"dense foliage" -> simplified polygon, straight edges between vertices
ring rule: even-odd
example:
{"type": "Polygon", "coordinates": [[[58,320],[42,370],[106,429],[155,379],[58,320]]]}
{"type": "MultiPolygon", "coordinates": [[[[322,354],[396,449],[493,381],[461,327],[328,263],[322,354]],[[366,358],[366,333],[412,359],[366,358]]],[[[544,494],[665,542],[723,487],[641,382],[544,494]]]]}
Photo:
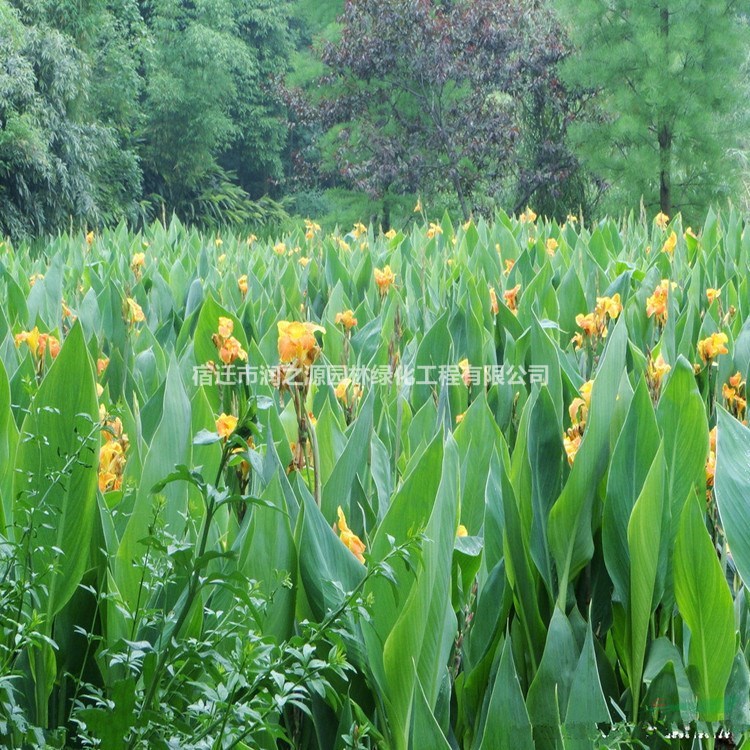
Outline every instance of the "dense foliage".
{"type": "Polygon", "coordinates": [[[473,750],[581,747],[718,747],[722,731],[738,741],[750,731],[749,615],[750,533],[746,379],[750,373],[750,233],[738,214],[710,215],[698,232],[660,213],[653,221],[543,223],[529,210],[517,218],[452,226],[449,217],[401,233],[357,225],[346,234],[326,234],[312,221],[269,243],[235,233],[204,235],[179,224],[56,237],[40,252],[25,244],[2,246],[0,330],[0,736],[7,747],[207,748],[431,748],[473,750]],[[680,740],[673,731],[688,726],[692,737],[680,740]]]}
{"type": "Polygon", "coordinates": [[[732,0],[708,0],[647,3],[640,0],[573,0],[560,0],[569,20],[566,26],[579,50],[566,64],[566,79],[600,92],[595,101],[601,116],[578,127],[575,139],[590,169],[613,183],[612,205],[632,204],[642,198],[648,210],[681,211],[687,216],[701,217],[710,201],[734,199],[741,165],[736,149],[747,146],[748,120],[744,103],[748,94],[747,70],[750,30],[743,5],[732,0]]]}
{"type": "MultiPolygon", "coordinates": [[[[476,1],[444,4],[402,0],[368,1],[347,4],[341,19],[343,28],[338,42],[329,44],[324,54],[332,90],[321,104],[323,121],[329,128],[324,144],[335,169],[353,185],[382,200],[388,193],[434,193],[448,191],[464,218],[490,204],[510,201],[521,211],[543,186],[547,196],[562,195],[578,165],[564,144],[567,123],[574,118],[575,100],[555,77],[556,66],[567,55],[558,28],[545,8],[536,9],[533,3],[476,1]],[[525,137],[529,148],[520,148],[525,137]]],[[[580,206],[583,196],[578,194],[561,207],[552,202],[541,207],[564,218],[569,205],[580,206]]]]}
{"type": "Polygon", "coordinates": [[[252,231],[280,231],[289,213],[316,217],[327,228],[369,217],[374,223],[403,225],[420,195],[457,219],[490,214],[498,207],[517,213],[530,202],[540,214],[562,220],[570,212],[598,217],[603,207],[615,212],[646,206],[702,217],[711,202],[744,201],[736,187],[747,174],[749,128],[741,106],[747,95],[747,18],[740,3],[703,0],[677,12],[667,4],[570,2],[563,0],[382,0],[203,0],[189,3],[178,0],[0,0],[0,235],[17,238],[76,228],[114,226],[122,219],[136,227],[173,216],[206,229],[238,224],[252,231]]]}
{"type": "Polygon", "coordinates": [[[194,5],[168,0],[150,2],[93,0],[84,4],[38,0],[1,0],[0,11],[0,233],[15,236],[39,234],[70,225],[85,227],[111,225],[124,218],[132,222],[174,212],[188,220],[212,223],[261,223],[273,205],[257,205],[249,199],[270,193],[281,176],[286,129],[283,107],[273,94],[273,77],[284,75],[291,43],[286,4],[263,0],[241,3],[217,0],[194,5]]]}

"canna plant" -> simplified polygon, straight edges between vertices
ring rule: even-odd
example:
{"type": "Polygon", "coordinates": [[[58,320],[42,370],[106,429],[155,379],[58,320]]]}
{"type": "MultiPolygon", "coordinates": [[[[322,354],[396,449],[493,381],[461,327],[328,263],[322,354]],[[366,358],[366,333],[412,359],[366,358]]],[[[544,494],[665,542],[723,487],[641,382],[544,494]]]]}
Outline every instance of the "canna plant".
{"type": "Polygon", "coordinates": [[[507,748],[702,747],[740,746],[750,731],[749,611],[750,531],[746,383],[750,368],[750,233],[738,213],[710,214],[700,231],[682,227],[680,216],[556,224],[534,214],[466,222],[432,221],[420,205],[425,224],[386,233],[361,224],[326,235],[313,220],[267,242],[228,231],[212,238],[174,222],[134,234],[124,226],[97,235],[51,237],[43,257],[26,245],[4,245],[0,280],[7,303],[0,314],[0,736],[7,747],[352,748],[498,750],[507,748]]]}

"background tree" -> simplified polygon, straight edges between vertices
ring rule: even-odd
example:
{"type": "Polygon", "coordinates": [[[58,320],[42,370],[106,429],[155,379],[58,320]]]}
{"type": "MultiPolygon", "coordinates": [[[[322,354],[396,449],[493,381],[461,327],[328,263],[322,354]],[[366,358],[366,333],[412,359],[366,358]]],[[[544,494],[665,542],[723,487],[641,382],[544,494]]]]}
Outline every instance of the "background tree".
{"type": "Polygon", "coordinates": [[[138,85],[127,77],[116,60],[123,36],[111,35],[105,52],[101,34],[112,31],[117,17],[95,2],[81,7],[76,14],[65,14],[61,3],[25,2],[15,6],[0,0],[0,215],[0,233],[13,235],[36,234],[66,225],[113,221],[133,216],[140,180],[136,156],[123,141],[122,130],[128,128],[138,85]],[[78,44],[70,32],[78,34],[78,44]],[[81,48],[88,45],[90,55],[81,48]]]}
{"type": "Polygon", "coordinates": [[[582,124],[574,134],[576,146],[586,165],[613,185],[612,197],[620,211],[642,198],[647,206],[671,214],[678,209],[696,217],[713,200],[730,197],[736,185],[739,163],[728,154],[738,143],[745,126],[737,116],[747,97],[746,75],[742,72],[748,45],[747,26],[738,16],[740,2],[729,0],[557,0],[567,19],[566,27],[578,50],[564,68],[568,82],[598,91],[597,104],[603,116],[601,122],[582,124]]]}
{"type": "MultiPolygon", "coordinates": [[[[452,193],[465,218],[483,202],[483,195],[506,202],[514,197],[528,200],[541,186],[566,179],[576,166],[563,144],[564,128],[547,129],[546,157],[537,159],[532,172],[519,162],[524,114],[522,107],[532,86],[549,93],[552,69],[565,52],[561,44],[541,55],[542,46],[552,38],[536,34],[538,20],[546,11],[536,3],[481,0],[450,2],[395,0],[360,0],[346,4],[341,20],[343,27],[339,41],[328,45],[323,58],[330,72],[326,81],[332,93],[323,103],[324,121],[329,128],[322,142],[323,166],[373,196],[382,198],[390,193],[452,193]],[[525,187],[517,193],[514,181],[524,171],[525,187]]],[[[563,121],[568,117],[568,102],[563,95],[552,106],[561,107],[563,121]]],[[[550,114],[546,103],[541,117],[550,114]]]]}

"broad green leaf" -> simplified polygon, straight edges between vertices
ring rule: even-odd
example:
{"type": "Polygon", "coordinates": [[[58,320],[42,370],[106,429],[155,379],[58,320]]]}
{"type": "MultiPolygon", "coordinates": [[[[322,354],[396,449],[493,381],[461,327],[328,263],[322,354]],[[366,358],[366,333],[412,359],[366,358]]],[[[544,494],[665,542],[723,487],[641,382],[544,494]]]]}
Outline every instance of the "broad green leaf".
{"type": "Polygon", "coordinates": [[[605,563],[613,584],[615,601],[627,603],[630,593],[630,554],[627,541],[627,530],[632,511],[650,469],[659,444],[659,432],[649,392],[645,380],[641,379],[636,389],[624,424],[614,449],[609,470],[606,501],[603,509],[602,530],[602,544],[605,563]]]}
{"type": "Polygon", "coordinates": [[[592,507],[599,483],[606,469],[609,453],[609,425],[625,363],[627,335],[624,319],[620,318],[615,326],[610,338],[592,389],[588,423],[577,455],[567,482],[562,493],[550,511],[548,525],[548,536],[559,579],[559,603],[564,604],[567,594],[568,583],[593,556],[594,548],[592,533],[592,507]]]}
{"type": "Polygon", "coordinates": [[[446,441],[441,481],[432,508],[424,507],[428,520],[425,528],[426,538],[422,551],[422,566],[399,615],[383,646],[383,663],[386,688],[386,703],[395,749],[406,750],[417,677],[424,689],[428,705],[433,709],[437,698],[438,687],[447,664],[451,643],[457,629],[455,616],[450,608],[450,576],[451,554],[455,540],[459,485],[458,460],[455,442],[449,437],[446,441]],[[411,662],[416,665],[416,672],[404,667],[411,662]]]}
{"type": "Polygon", "coordinates": [[[680,518],[674,553],[674,576],[676,601],[686,626],[690,629],[690,643],[688,655],[688,674],[698,698],[698,714],[706,721],[720,720],[724,715],[724,694],[732,667],[735,651],[735,623],[732,598],[706,527],[697,496],[692,492],[686,501],[680,518]]]}
{"type": "Polygon", "coordinates": [[[627,539],[630,562],[630,595],[628,604],[630,625],[630,684],[634,705],[634,720],[637,720],[644,659],[651,616],[657,604],[655,593],[662,535],[667,530],[662,528],[664,479],[664,457],[662,444],[660,445],[632,512],[627,528],[627,539]]]}
{"type": "Polygon", "coordinates": [[[533,750],[534,746],[531,724],[513,660],[510,636],[508,636],[504,643],[500,662],[490,695],[487,711],[487,717],[478,750],[533,750]]]}
{"type": "Polygon", "coordinates": [[[35,396],[21,429],[16,456],[13,494],[17,536],[23,533],[26,514],[30,514],[35,529],[34,554],[29,561],[36,574],[44,576],[45,590],[37,589],[42,599],[37,605],[45,617],[43,626],[46,633],[51,632],[53,618],[71,597],[79,583],[88,561],[88,553],[95,514],[99,439],[99,420],[92,361],[88,356],[81,326],[77,324],[73,327],[35,396]]]}
{"type": "Polygon", "coordinates": [[[731,551],[731,556],[739,574],[746,586],[750,586],[750,515],[748,511],[748,498],[750,498],[750,430],[723,409],[718,409],[716,472],[714,492],[724,532],[731,551]]]}
{"type": "Polygon", "coordinates": [[[566,715],[573,676],[578,664],[580,652],[569,620],[559,607],[555,607],[550,624],[543,656],[536,674],[529,688],[527,696],[527,707],[534,730],[535,747],[541,750],[555,750],[561,742],[561,732],[562,718],[566,715]]]}

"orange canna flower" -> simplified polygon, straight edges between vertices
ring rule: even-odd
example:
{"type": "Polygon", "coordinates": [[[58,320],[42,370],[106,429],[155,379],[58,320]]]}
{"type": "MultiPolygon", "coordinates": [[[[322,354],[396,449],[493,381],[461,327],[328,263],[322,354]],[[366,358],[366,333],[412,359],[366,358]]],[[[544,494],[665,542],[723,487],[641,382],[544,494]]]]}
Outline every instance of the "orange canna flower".
{"type": "Polygon", "coordinates": [[[721,293],[721,289],[708,288],[706,292],[707,299],[710,305],[719,297],[721,293]]]}
{"type": "Polygon", "coordinates": [[[518,294],[521,289],[521,284],[517,284],[514,288],[508,290],[503,293],[504,300],[506,305],[512,312],[517,313],[517,300],[518,294]]]}
{"type": "Polygon", "coordinates": [[[654,220],[657,226],[661,229],[666,229],[669,222],[670,217],[666,214],[660,211],[656,216],[654,220]]]}
{"type": "Polygon", "coordinates": [[[491,311],[493,315],[497,315],[499,312],[499,307],[496,293],[494,288],[489,287],[489,292],[491,307],[491,311]]]}
{"type": "Polygon", "coordinates": [[[380,292],[381,296],[386,294],[395,281],[395,276],[390,267],[390,265],[386,265],[383,269],[374,268],[374,277],[380,292]]]}
{"type": "Polygon", "coordinates": [[[145,321],[145,316],[141,307],[133,298],[127,297],[127,319],[130,325],[143,322],[145,321]]]}
{"type": "Polygon", "coordinates": [[[322,326],[308,322],[303,323],[294,321],[281,321],[277,324],[278,332],[278,350],[281,362],[289,363],[295,361],[304,366],[312,365],[319,352],[315,336],[315,332],[324,332],[325,330],[322,326]]]}
{"type": "Polygon", "coordinates": [[[335,317],[335,325],[343,325],[345,329],[349,330],[357,325],[357,319],[355,318],[352,310],[345,310],[345,311],[337,313],[335,317]]]}
{"type": "Polygon", "coordinates": [[[727,335],[722,332],[712,334],[705,339],[699,341],[697,347],[699,355],[704,362],[709,363],[719,355],[729,353],[725,345],[728,341],[727,335]]]}
{"type": "Polygon", "coordinates": [[[529,207],[527,207],[523,214],[521,214],[519,218],[522,223],[532,223],[537,219],[537,214],[529,207]]]}
{"type": "Polygon", "coordinates": [[[670,255],[673,254],[677,244],[677,235],[673,230],[665,242],[662,247],[662,251],[670,255]]]}
{"type": "Polygon", "coordinates": [[[237,426],[238,418],[232,415],[228,415],[223,412],[216,420],[216,430],[220,437],[225,440],[233,433],[237,426]]]}
{"type": "Polygon", "coordinates": [[[337,510],[338,521],[334,526],[334,531],[338,533],[341,540],[344,544],[363,565],[365,561],[363,554],[366,548],[360,538],[349,529],[344,513],[340,505],[337,510]]]}
{"type": "Polygon", "coordinates": [[[432,239],[438,235],[442,235],[443,233],[442,227],[438,224],[434,222],[431,222],[428,229],[427,234],[428,239],[432,239]]]}
{"type": "Polygon", "coordinates": [[[668,300],[670,283],[668,279],[663,279],[646,302],[646,313],[649,318],[655,316],[658,325],[663,326],[666,324],[668,309],[668,300]]]}

